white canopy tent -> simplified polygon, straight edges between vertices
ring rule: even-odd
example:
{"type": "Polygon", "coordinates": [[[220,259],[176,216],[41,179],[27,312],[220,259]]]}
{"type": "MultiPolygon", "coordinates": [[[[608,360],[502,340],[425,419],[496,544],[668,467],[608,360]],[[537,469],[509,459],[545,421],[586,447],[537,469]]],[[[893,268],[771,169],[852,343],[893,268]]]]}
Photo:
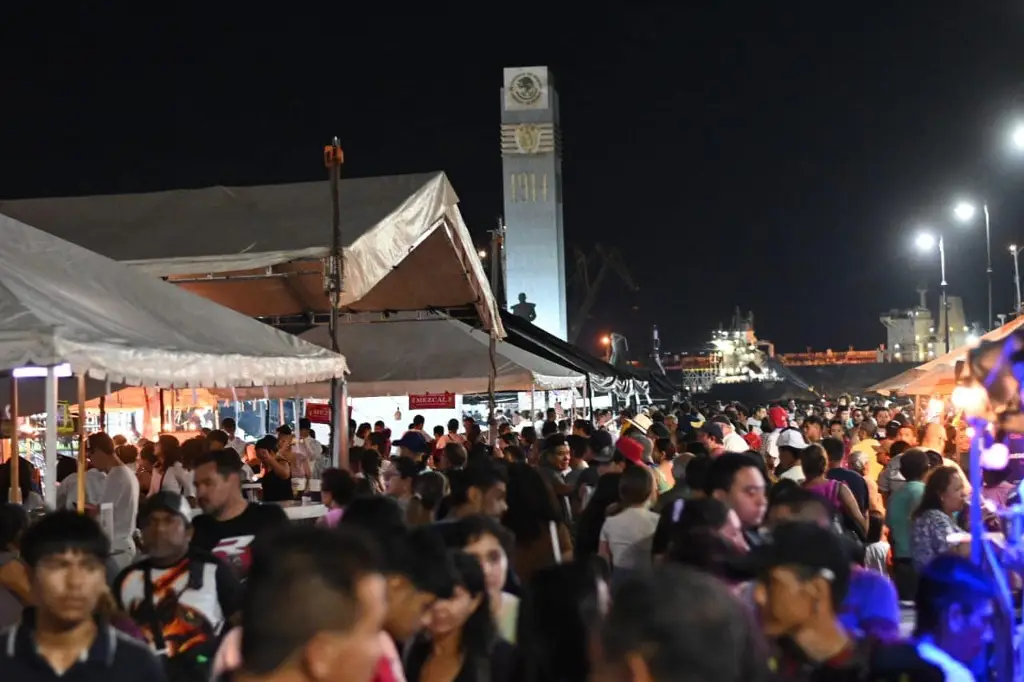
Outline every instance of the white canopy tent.
{"type": "MultiPolygon", "coordinates": [[[[153,275],[168,278],[195,293],[250,316],[268,318],[325,313],[330,310],[324,291],[324,260],[330,256],[332,211],[329,185],[325,181],[249,187],[216,187],[125,195],[0,201],[0,212],[153,275]]],[[[483,328],[504,337],[499,311],[473,242],[458,210],[458,197],[444,173],[435,173],[341,180],[339,201],[345,258],[342,306],[348,312],[414,311],[472,307],[483,328]]]]}
{"type": "MultiPolygon", "coordinates": [[[[952,390],[956,365],[958,361],[965,359],[969,350],[977,344],[968,344],[951,351],[891,378],[869,387],[866,391],[889,395],[901,394],[908,395],[925,395],[946,390],[952,390]]],[[[1024,325],[1024,315],[1010,321],[980,337],[979,341],[997,341],[1006,337],[1024,325]]]]}
{"type": "MultiPolygon", "coordinates": [[[[381,321],[342,324],[338,330],[341,347],[354,368],[348,378],[349,396],[364,397],[448,392],[462,394],[487,393],[490,368],[487,334],[458,321],[439,315],[399,313],[381,321]]],[[[495,391],[551,390],[583,387],[587,381],[584,375],[504,342],[497,342],[495,391]]],[[[222,396],[243,399],[273,398],[282,399],[295,397],[330,399],[329,382],[300,385],[218,391],[222,396]]],[[[325,346],[330,344],[328,329],[320,325],[299,336],[304,340],[325,346]]]]}
{"type": "MultiPolygon", "coordinates": [[[[344,357],[254,320],[6,216],[0,215],[0,366],[1,371],[32,365],[52,367],[66,363],[75,374],[120,383],[161,387],[257,386],[326,381],[347,371],[344,357]]],[[[48,419],[47,448],[47,482],[51,486],[55,476],[55,419],[48,419]]],[[[49,371],[46,405],[49,413],[56,414],[56,372],[49,371]]]]}

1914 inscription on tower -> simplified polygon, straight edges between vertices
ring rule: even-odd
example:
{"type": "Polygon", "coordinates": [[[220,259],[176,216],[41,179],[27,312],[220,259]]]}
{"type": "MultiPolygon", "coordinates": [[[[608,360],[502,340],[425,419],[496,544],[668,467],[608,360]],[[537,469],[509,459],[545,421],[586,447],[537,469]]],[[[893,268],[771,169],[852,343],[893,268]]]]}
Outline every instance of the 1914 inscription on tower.
{"type": "Polygon", "coordinates": [[[516,301],[520,310],[531,310],[539,327],[562,339],[567,337],[565,253],[563,233],[561,183],[561,152],[557,95],[548,67],[514,67],[504,69],[504,84],[501,95],[501,149],[504,180],[504,212],[506,227],[506,290],[510,303],[516,301]]]}

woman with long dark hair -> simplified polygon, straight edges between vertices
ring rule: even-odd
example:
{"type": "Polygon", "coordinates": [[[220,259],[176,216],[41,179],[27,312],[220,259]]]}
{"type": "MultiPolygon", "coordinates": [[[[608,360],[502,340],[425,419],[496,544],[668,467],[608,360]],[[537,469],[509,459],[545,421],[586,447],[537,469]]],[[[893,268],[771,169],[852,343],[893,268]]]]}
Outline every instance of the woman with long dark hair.
{"type": "Polygon", "coordinates": [[[523,580],[528,580],[536,570],[554,564],[571,560],[573,551],[572,541],[553,491],[535,467],[525,464],[510,464],[507,470],[507,509],[502,522],[515,536],[513,563],[516,574],[523,580]]]}
{"type": "Polygon", "coordinates": [[[953,518],[954,514],[963,510],[965,489],[964,482],[956,468],[943,466],[932,470],[925,483],[925,489],[919,505],[912,515],[911,551],[914,568],[919,572],[936,556],[952,551],[966,556],[969,552],[969,542],[956,542],[955,538],[961,533],[953,518]]]}
{"type": "Polygon", "coordinates": [[[492,614],[500,635],[509,642],[515,644],[520,599],[504,590],[508,577],[509,562],[506,549],[511,543],[511,533],[490,517],[482,515],[472,515],[454,522],[443,524],[446,542],[450,547],[466,552],[478,560],[483,570],[492,614]]]}
{"type": "Polygon", "coordinates": [[[595,558],[544,568],[535,574],[525,590],[520,609],[517,639],[525,666],[524,675],[519,678],[527,682],[587,682],[590,676],[589,654],[592,630],[606,615],[610,601],[608,584],[602,570],[606,566],[595,558]]]}
{"type": "Polygon", "coordinates": [[[150,496],[162,490],[174,492],[188,498],[196,498],[195,490],[188,474],[184,467],[182,460],[183,455],[181,445],[177,438],[172,435],[164,434],[159,436],[154,451],[156,462],[152,475],[148,495],[150,496]]]}
{"type": "Polygon", "coordinates": [[[586,506],[581,513],[577,521],[574,549],[577,557],[593,556],[599,552],[601,530],[607,518],[609,509],[620,503],[619,484],[621,473],[608,473],[598,477],[598,483],[586,506]]]}
{"type": "Polygon", "coordinates": [[[671,562],[690,567],[715,576],[733,587],[737,587],[749,577],[735,568],[737,558],[748,550],[739,519],[727,505],[713,498],[689,501],[679,500],[674,508],[665,511],[676,519],[671,530],[671,538],[669,542],[668,557],[671,562]]]}
{"type": "Polygon", "coordinates": [[[426,632],[416,638],[407,652],[405,670],[408,682],[505,682],[519,679],[515,647],[498,635],[493,619],[483,570],[477,559],[461,551],[451,553],[455,569],[455,589],[451,598],[439,600],[433,605],[426,632]]]}

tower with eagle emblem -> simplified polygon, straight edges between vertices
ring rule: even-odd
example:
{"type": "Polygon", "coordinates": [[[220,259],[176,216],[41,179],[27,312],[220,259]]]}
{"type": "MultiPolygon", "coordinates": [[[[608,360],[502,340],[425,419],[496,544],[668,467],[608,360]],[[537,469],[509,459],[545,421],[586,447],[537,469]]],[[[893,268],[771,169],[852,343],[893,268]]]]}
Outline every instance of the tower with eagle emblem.
{"type": "Polygon", "coordinates": [[[501,103],[501,149],[504,186],[504,215],[507,228],[505,243],[505,290],[513,312],[533,321],[539,327],[564,340],[567,336],[566,262],[563,232],[561,149],[557,95],[548,67],[505,67],[501,103]]]}

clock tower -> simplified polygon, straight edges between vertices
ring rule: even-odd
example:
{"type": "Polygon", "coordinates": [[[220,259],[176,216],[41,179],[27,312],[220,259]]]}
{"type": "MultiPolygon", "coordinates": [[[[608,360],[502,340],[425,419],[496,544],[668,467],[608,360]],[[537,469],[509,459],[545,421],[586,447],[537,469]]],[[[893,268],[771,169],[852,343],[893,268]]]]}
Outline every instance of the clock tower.
{"type": "Polygon", "coordinates": [[[561,145],[558,110],[558,99],[548,67],[505,67],[501,103],[501,149],[504,186],[504,216],[507,229],[505,240],[505,290],[513,312],[533,321],[536,325],[563,340],[567,337],[566,271],[562,210],[561,145]]]}

